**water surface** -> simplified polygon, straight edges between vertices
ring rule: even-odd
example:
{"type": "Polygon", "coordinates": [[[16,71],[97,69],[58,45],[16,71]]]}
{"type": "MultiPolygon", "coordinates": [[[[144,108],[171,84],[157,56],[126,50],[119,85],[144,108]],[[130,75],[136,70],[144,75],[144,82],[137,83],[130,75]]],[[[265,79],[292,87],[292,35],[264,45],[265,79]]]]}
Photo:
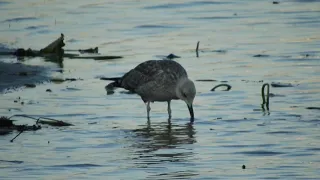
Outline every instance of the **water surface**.
{"type": "MultiPolygon", "coordinates": [[[[0,43],[10,48],[25,48],[40,49],[61,34],[65,34],[66,49],[78,49],[98,46],[101,53],[109,55],[123,55],[123,59],[111,61],[99,61],[80,59],[64,59],[62,66],[39,58],[23,60],[25,65],[39,65],[50,69],[49,76],[59,78],[80,78],[84,80],[61,83],[39,83],[36,88],[30,89],[23,88],[0,95],[0,115],[25,114],[55,118],[75,124],[77,126],[60,128],[46,127],[35,132],[25,132],[11,144],[9,140],[15,136],[16,132],[0,137],[0,179],[176,179],[320,179],[319,127],[320,123],[320,110],[307,109],[307,107],[320,107],[320,40],[319,1],[286,0],[276,4],[266,1],[236,0],[226,1],[150,1],[146,2],[129,0],[123,1],[62,1],[56,0],[46,1],[14,1],[0,1],[0,43]],[[183,57],[176,60],[184,66],[193,80],[202,79],[213,79],[218,81],[207,82],[195,81],[198,92],[194,102],[196,120],[194,126],[187,126],[189,116],[185,103],[178,101],[172,102],[173,119],[168,127],[166,103],[152,103],[151,122],[147,122],[145,106],[138,96],[124,93],[120,90],[107,97],[104,87],[108,82],[96,78],[103,76],[119,76],[141,62],[171,53],[183,57]],[[270,112],[262,112],[260,107],[261,99],[260,91],[262,84],[271,82],[292,83],[293,87],[270,89],[276,95],[270,99],[270,112]],[[231,91],[209,91],[222,80],[233,86],[231,91]],[[197,41],[200,41],[200,57],[196,58],[195,49],[197,41]],[[20,97],[24,104],[13,102],[20,97]],[[51,94],[45,89],[52,89],[51,94]],[[265,56],[253,57],[260,54],[265,56]]],[[[2,57],[0,61],[17,62],[15,57],[2,57]]],[[[19,122],[33,124],[30,120],[19,120],[19,122]]]]}

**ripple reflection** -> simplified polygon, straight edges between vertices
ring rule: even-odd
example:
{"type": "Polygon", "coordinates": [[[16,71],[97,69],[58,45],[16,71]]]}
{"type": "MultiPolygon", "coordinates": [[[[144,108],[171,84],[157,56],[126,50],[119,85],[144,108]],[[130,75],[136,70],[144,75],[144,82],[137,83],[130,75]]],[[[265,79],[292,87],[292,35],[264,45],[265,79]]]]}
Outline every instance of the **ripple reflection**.
{"type": "Polygon", "coordinates": [[[152,179],[157,178],[162,178],[185,177],[183,178],[199,175],[195,172],[190,172],[189,166],[191,168],[195,165],[191,162],[194,157],[193,146],[189,146],[189,145],[197,142],[195,136],[196,132],[193,126],[188,124],[187,125],[175,124],[164,122],[154,123],[150,124],[150,120],[146,125],[141,126],[137,129],[133,130],[133,140],[132,145],[133,146],[129,147],[134,149],[134,156],[133,160],[137,167],[142,168],[146,168],[153,174],[152,179]]]}

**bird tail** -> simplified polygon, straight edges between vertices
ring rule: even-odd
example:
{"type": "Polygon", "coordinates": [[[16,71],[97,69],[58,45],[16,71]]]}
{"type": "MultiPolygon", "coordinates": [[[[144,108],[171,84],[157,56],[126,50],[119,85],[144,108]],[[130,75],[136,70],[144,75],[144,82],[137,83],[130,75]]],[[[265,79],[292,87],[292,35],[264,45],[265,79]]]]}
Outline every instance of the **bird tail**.
{"type": "Polygon", "coordinates": [[[104,80],[115,81],[110,83],[106,86],[105,87],[106,91],[109,92],[113,92],[115,88],[120,87],[121,87],[121,78],[119,77],[113,77],[109,78],[101,78],[99,79],[104,80]]]}

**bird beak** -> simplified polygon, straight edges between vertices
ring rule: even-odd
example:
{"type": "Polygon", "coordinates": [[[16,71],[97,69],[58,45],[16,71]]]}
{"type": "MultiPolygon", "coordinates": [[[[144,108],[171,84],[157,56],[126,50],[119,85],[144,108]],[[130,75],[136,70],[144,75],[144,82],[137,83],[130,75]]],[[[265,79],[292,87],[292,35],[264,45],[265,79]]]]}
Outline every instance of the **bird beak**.
{"type": "Polygon", "coordinates": [[[190,104],[187,104],[190,114],[192,123],[194,119],[194,113],[192,104],[188,105],[190,104]]]}

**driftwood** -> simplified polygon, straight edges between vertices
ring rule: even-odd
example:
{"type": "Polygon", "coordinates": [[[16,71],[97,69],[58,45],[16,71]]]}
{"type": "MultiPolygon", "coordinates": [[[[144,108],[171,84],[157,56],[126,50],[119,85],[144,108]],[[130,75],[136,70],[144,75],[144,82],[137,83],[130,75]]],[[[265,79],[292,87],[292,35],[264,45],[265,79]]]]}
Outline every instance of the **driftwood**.
{"type": "Polygon", "coordinates": [[[3,117],[5,116],[0,117],[0,135],[5,135],[13,131],[17,131],[19,132],[11,141],[11,142],[19,136],[22,132],[27,131],[34,131],[38,130],[42,128],[40,124],[44,125],[57,126],[72,126],[74,125],[63,121],[57,120],[51,118],[43,117],[38,117],[38,118],[26,115],[14,115],[10,117],[3,117]],[[36,120],[36,123],[32,125],[17,125],[13,122],[18,120],[12,120],[13,117],[22,117],[31,119],[36,120]]]}
{"type": "Polygon", "coordinates": [[[63,47],[65,46],[64,39],[64,34],[61,34],[60,37],[55,40],[45,47],[39,50],[33,50],[29,48],[27,49],[19,48],[13,52],[0,52],[0,55],[14,55],[18,57],[57,57],[56,61],[62,61],[62,58],[69,58],[90,59],[99,60],[118,59],[123,57],[121,56],[102,56],[98,54],[98,47],[85,49],[73,50],[64,50],[63,47]],[[97,56],[80,56],[80,54],[69,53],[65,53],[65,51],[76,51],[82,54],[86,53],[91,54],[97,54],[97,56]]]}
{"type": "Polygon", "coordinates": [[[44,48],[40,50],[40,54],[63,54],[63,51],[65,50],[61,49],[65,46],[64,39],[64,34],[60,34],[62,35],[57,39],[44,48]]]}

